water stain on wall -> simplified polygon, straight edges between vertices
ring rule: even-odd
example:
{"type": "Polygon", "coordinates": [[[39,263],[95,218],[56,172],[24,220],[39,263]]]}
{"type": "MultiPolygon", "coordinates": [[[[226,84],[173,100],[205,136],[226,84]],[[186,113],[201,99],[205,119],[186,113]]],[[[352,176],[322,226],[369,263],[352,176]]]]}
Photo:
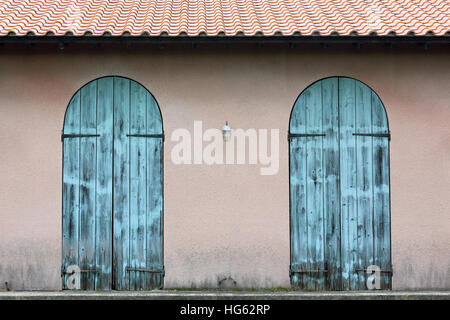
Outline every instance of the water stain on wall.
{"type": "Polygon", "coordinates": [[[53,241],[30,241],[22,240],[0,245],[0,290],[60,290],[60,249],[57,242],[53,241]]]}

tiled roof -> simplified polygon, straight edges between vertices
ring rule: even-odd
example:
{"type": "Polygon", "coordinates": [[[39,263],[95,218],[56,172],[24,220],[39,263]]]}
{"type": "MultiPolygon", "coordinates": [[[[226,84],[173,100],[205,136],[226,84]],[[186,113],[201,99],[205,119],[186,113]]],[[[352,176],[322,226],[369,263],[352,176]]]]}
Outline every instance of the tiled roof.
{"type": "Polygon", "coordinates": [[[98,36],[105,35],[158,36],[162,35],[175,36],[185,35],[190,36],[234,36],[239,35],[248,36],[261,35],[266,36],[279,35],[283,36],[294,35],[387,35],[424,35],[428,34],[443,35],[450,33],[450,0],[282,0],[1,0],[0,5],[0,36],[11,35],[91,35],[98,36]]]}

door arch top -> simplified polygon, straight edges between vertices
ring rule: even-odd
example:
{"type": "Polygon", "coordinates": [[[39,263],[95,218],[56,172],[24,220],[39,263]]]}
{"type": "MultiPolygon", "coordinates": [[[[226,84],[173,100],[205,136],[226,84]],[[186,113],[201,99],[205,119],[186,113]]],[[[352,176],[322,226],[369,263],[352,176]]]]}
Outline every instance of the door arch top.
{"type": "Polygon", "coordinates": [[[305,96],[309,95],[311,91],[318,86],[323,86],[324,83],[336,81],[339,88],[339,80],[349,81],[353,81],[357,84],[362,88],[366,88],[372,94],[372,98],[376,105],[377,110],[373,110],[373,112],[379,115],[384,125],[386,133],[390,132],[389,131],[389,123],[386,108],[379,96],[370,86],[363,82],[357,79],[351,77],[345,76],[332,76],[317,80],[304,89],[297,97],[295,101],[294,105],[291,110],[289,121],[289,133],[302,133],[298,131],[304,129],[306,124],[305,119],[302,119],[302,115],[306,114],[304,108],[305,108],[304,101],[305,96]]]}
{"type": "Polygon", "coordinates": [[[158,103],[152,93],[142,84],[132,79],[121,76],[103,76],[90,81],[84,85],[73,94],[67,107],[65,112],[63,124],[63,134],[80,133],[78,132],[71,132],[75,129],[66,124],[73,121],[73,117],[80,116],[80,110],[72,110],[79,108],[81,96],[84,92],[88,93],[92,90],[98,90],[98,82],[103,81],[112,80],[113,82],[117,80],[125,80],[130,82],[130,87],[134,86],[143,90],[147,93],[146,97],[148,108],[149,108],[148,113],[152,115],[152,120],[151,132],[146,132],[150,134],[163,134],[163,123],[162,114],[158,103]]]}

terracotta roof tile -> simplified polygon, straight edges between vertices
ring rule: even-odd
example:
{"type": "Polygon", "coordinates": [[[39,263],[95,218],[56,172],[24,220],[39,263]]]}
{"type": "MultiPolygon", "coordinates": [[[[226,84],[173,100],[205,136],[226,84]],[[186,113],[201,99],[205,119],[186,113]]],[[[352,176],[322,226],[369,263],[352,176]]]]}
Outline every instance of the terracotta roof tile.
{"type": "Polygon", "coordinates": [[[0,36],[11,34],[20,36],[29,34],[36,35],[60,35],[71,34],[78,36],[89,34],[100,36],[106,34],[118,36],[128,33],[132,36],[148,35],[155,36],[166,34],[170,36],[197,36],[201,35],[212,36],[220,35],[231,36],[241,35],[248,36],[261,35],[265,36],[298,34],[305,35],[348,35],[352,34],[365,35],[375,34],[380,35],[394,34],[399,35],[426,35],[431,33],[435,35],[444,35],[450,33],[450,0],[277,0],[2,0],[0,4],[0,36]]]}

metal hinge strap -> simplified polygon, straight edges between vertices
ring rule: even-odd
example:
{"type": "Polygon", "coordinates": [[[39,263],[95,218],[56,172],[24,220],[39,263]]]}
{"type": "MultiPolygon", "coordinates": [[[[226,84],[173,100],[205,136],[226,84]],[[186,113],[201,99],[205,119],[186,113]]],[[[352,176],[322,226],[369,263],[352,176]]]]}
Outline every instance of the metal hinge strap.
{"type": "Polygon", "coordinates": [[[354,136],[360,136],[375,137],[388,138],[390,141],[391,137],[391,134],[389,133],[353,133],[354,136]]]}
{"type": "Polygon", "coordinates": [[[289,272],[291,277],[293,273],[326,273],[329,271],[325,269],[298,269],[291,267],[290,267],[289,272]]]}
{"type": "Polygon", "coordinates": [[[127,137],[147,138],[157,138],[165,140],[165,138],[164,133],[153,133],[149,134],[127,134],[127,137]]]}
{"type": "Polygon", "coordinates": [[[293,138],[308,137],[314,137],[325,136],[325,134],[323,133],[290,133],[289,131],[288,136],[288,140],[293,138]]]}
{"type": "Polygon", "coordinates": [[[152,138],[162,138],[164,142],[165,138],[164,134],[127,134],[127,137],[135,137],[152,138]]]}
{"type": "Polygon", "coordinates": [[[92,137],[98,137],[101,135],[99,134],[62,134],[61,137],[61,141],[62,141],[67,138],[75,138],[92,137]]]}
{"type": "Polygon", "coordinates": [[[162,273],[164,276],[165,272],[164,268],[160,269],[151,269],[139,268],[135,268],[127,267],[126,270],[128,272],[140,272],[157,273],[162,273]]]}
{"type": "MultiPolygon", "coordinates": [[[[393,271],[391,270],[381,270],[378,272],[385,273],[389,273],[393,274],[393,271]]],[[[367,269],[355,269],[356,274],[358,272],[367,272],[367,269]]],[[[372,272],[376,270],[371,269],[370,271],[372,272]]]]}
{"type": "MultiPolygon", "coordinates": [[[[99,273],[100,271],[96,269],[80,269],[79,272],[82,273],[99,273]]],[[[75,273],[75,271],[71,272],[70,273],[64,270],[63,272],[62,270],[62,274],[71,274],[75,273]]]]}

